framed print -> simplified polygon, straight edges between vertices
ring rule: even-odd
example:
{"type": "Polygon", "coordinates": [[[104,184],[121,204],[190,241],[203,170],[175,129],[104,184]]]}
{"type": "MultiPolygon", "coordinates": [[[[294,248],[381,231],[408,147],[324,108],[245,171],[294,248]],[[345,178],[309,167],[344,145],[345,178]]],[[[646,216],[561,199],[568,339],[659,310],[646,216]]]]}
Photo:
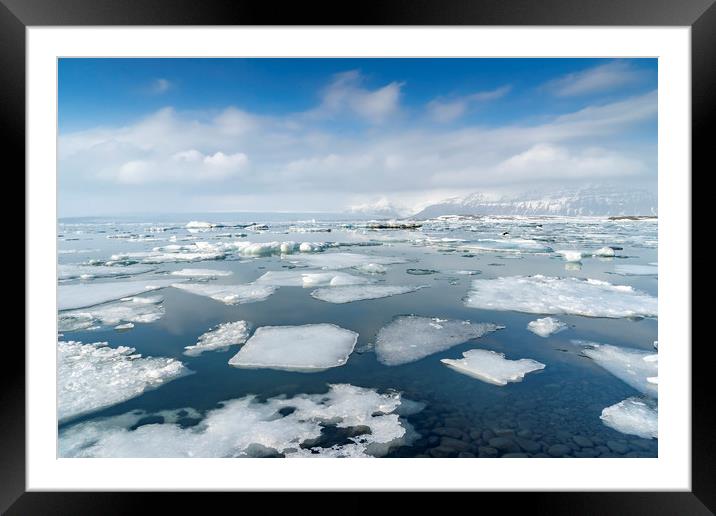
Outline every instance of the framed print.
{"type": "Polygon", "coordinates": [[[656,6],[646,2],[524,5],[520,2],[372,4],[352,20],[306,8],[274,13],[250,3],[128,4],[2,0],[3,113],[9,150],[26,179],[26,350],[13,349],[4,394],[2,508],[12,514],[108,511],[126,512],[142,491],[530,491],[520,500],[571,515],[575,503],[601,506],[605,512],[709,514],[713,507],[712,390],[707,381],[708,355],[691,339],[691,170],[705,160],[712,109],[715,7],[707,0],[656,6]]]}

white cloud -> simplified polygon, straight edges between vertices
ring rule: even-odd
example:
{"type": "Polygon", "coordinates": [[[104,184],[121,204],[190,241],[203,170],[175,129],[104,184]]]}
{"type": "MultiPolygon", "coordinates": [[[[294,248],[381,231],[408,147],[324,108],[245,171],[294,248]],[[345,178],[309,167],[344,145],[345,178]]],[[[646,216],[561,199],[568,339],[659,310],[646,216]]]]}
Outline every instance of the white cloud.
{"type": "Polygon", "coordinates": [[[635,68],[626,61],[614,61],[579,72],[571,73],[547,83],[546,88],[558,96],[576,96],[611,90],[641,81],[644,76],[643,72],[635,68]]]}
{"type": "Polygon", "coordinates": [[[510,85],[506,85],[492,90],[479,92],[472,94],[447,100],[440,98],[434,99],[427,104],[427,109],[428,113],[433,120],[440,123],[446,123],[451,122],[459,118],[465,114],[472,103],[479,102],[485,102],[498,99],[506,95],[511,89],[510,85]]]}
{"type": "Polygon", "coordinates": [[[162,94],[168,91],[173,85],[170,81],[164,78],[156,78],[152,83],[150,88],[153,93],[158,94],[162,94]]]}

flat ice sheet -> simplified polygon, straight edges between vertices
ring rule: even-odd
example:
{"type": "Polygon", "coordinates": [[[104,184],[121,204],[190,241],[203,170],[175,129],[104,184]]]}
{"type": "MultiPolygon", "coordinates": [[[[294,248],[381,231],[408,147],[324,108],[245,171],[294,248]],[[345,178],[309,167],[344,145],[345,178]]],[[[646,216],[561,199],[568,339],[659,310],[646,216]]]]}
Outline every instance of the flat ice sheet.
{"type": "Polygon", "coordinates": [[[61,421],[119,403],[140,395],[147,390],[155,388],[189,373],[182,363],[172,358],[156,357],[143,358],[135,352],[134,348],[122,346],[115,348],[108,347],[106,342],[87,344],[74,341],[65,342],[60,341],[57,346],[58,419],[61,421]]]}
{"type": "Polygon", "coordinates": [[[527,329],[538,336],[545,338],[551,335],[567,329],[567,325],[561,321],[552,317],[543,318],[537,319],[528,323],[527,329]]]}
{"type": "Polygon", "coordinates": [[[356,253],[338,252],[325,252],[325,253],[305,255],[297,255],[288,257],[292,262],[301,263],[313,267],[325,269],[342,269],[355,267],[356,268],[369,264],[388,265],[402,263],[407,263],[405,259],[396,257],[378,256],[368,255],[356,253]]]}
{"type": "Polygon", "coordinates": [[[385,365],[394,366],[414,362],[428,356],[448,349],[454,346],[482,336],[503,327],[490,323],[473,323],[469,321],[434,318],[411,315],[396,317],[392,322],[380,329],[376,338],[375,349],[378,360],[385,365]]]}
{"type": "Polygon", "coordinates": [[[163,299],[161,296],[151,296],[149,297],[131,297],[95,306],[72,310],[62,311],[58,313],[58,331],[73,331],[108,326],[120,325],[119,329],[130,329],[135,326],[126,323],[149,323],[154,322],[162,318],[165,312],[161,303],[163,299]]]}
{"type": "Polygon", "coordinates": [[[171,272],[172,275],[183,277],[225,277],[234,274],[230,271],[213,269],[191,268],[183,268],[185,269],[176,270],[171,272]]]}
{"type": "Polygon", "coordinates": [[[257,279],[254,283],[278,286],[291,286],[306,287],[358,285],[369,283],[370,279],[341,272],[333,271],[317,271],[295,270],[290,270],[286,271],[271,271],[267,272],[257,279]]]}
{"type": "Polygon", "coordinates": [[[600,418],[606,426],[610,427],[619,432],[630,435],[635,435],[647,439],[658,438],[658,411],[655,403],[650,401],[634,397],[631,397],[614,405],[605,408],[602,412],[600,418]]]}
{"type": "Polygon", "coordinates": [[[441,359],[442,363],[459,372],[494,385],[503,386],[510,382],[520,382],[527,373],[540,370],[545,368],[545,364],[529,359],[510,360],[505,358],[504,354],[482,349],[473,349],[463,353],[463,359],[441,359]]]}
{"type": "Polygon", "coordinates": [[[309,324],[298,326],[268,326],[259,328],[235,356],[230,359],[229,365],[246,368],[266,368],[305,372],[320,371],[345,364],[354,348],[358,337],[358,333],[330,324],[309,324]]]}
{"type": "Polygon", "coordinates": [[[319,300],[331,303],[340,304],[357,301],[382,298],[414,292],[422,288],[427,288],[424,286],[400,286],[378,285],[359,285],[355,286],[347,286],[323,288],[311,292],[311,296],[319,300]]]}
{"type": "Polygon", "coordinates": [[[648,379],[658,377],[658,354],[648,351],[591,342],[574,341],[578,344],[588,346],[583,350],[584,354],[615,376],[642,393],[652,397],[658,397],[658,384],[648,379]]]}
{"type": "Polygon", "coordinates": [[[142,281],[121,281],[65,285],[58,285],[58,310],[66,310],[92,306],[149,291],[166,287],[174,284],[177,280],[147,279],[142,281]]]}
{"type": "Polygon", "coordinates": [[[58,279],[63,280],[80,278],[85,279],[99,278],[119,276],[129,276],[146,273],[155,269],[150,266],[135,265],[123,266],[89,265],[81,264],[58,264],[58,279]]]}
{"type": "Polygon", "coordinates": [[[170,285],[174,287],[196,295],[205,296],[228,305],[240,304],[263,301],[275,292],[276,288],[272,286],[247,284],[248,285],[227,285],[196,283],[178,283],[170,285]]]}
{"type": "Polygon", "coordinates": [[[405,403],[410,410],[417,404],[402,399],[399,393],[381,394],[374,390],[346,384],[332,384],[326,394],[301,394],[291,398],[277,397],[260,402],[254,395],[223,402],[219,408],[210,410],[196,426],[182,427],[176,423],[182,413],[200,417],[196,410],[188,409],[159,412],[155,414],[137,411],[113,417],[80,423],[61,432],[59,438],[59,456],[64,457],[260,457],[278,453],[288,457],[366,457],[383,456],[396,446],[409,445],[418,436],[407,422],[399,416],[405,403]],[[350,431],[349,436],[332,443],[320,442],[322,431],[327,428],[350,431]],[[143,425],[133,430],[134,425],[147,416],[161,416],[165,422],[143,425]]]}
{"type": "Polygon", "coordinates": [[[197,356],[206,351],[226,350],[233,345],[243,344],[248,337],[249,333],[248,323],[244,321],[222,323],[216,328],[201,335],[195,345],[187,346],[185,348],[184,354],[188,356],[197,356]]]}
{"type": "Polygon", "coordinates": [[[641,316],[657,316],[657,298],[636,290],[630,286],[614,285],[607,282],[593,279],[562,278],[537,275],[533,276],[514,276],[491,279],[474,279],[472,288],[464,302],[469,307],[487,310],[513,311],[542,314],[572,314],[593,317],[619,318],[641,316]]]}

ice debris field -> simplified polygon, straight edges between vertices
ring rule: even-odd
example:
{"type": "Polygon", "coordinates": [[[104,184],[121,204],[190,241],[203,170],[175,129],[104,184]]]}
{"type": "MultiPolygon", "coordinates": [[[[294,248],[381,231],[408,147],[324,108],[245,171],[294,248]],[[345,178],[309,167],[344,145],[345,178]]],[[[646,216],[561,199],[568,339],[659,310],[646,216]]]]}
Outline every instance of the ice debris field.
{"type": "Polygon", "coordinates": [[[164,216],[154,219],[61,219],[58,228],[58,274],[57,411],[60,457],[591,457],[655,457],[658,453],[658,268],[656,219],[465,216],[446,216],[416,221],[343,220],[300,215],[198,214],[194,217],[164,216]]]}

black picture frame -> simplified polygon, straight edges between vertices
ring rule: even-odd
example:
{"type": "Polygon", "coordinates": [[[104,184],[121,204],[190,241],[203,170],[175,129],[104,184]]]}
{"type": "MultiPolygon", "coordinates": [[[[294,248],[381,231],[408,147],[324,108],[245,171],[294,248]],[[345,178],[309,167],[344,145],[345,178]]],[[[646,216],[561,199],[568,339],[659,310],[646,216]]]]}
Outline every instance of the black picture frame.
{"type": "MultiPolygon", "coordinates": [[[[27,26],[202,25],[456,25],[691,26],[692,55],[692,170],[713,168],[709,135],[713,133],[716,99],[716,0],[367,0],[358,4],[284,3],[232,0],[0,0],[0,126],[5,130],[4,155],[16,170],[25,170],[25,30],[27,26]]],[[[507,510],[523,506],[538,514],[713,514],[716,510],[716,480],[714,459],[716,453],[714,397],[711,379],[710,342],[692,345],[692,488],[691,492],[551,493],[474,494],[483,498],[500,496],[499,504],[507,510]]],[[[171,493],[53,493],[25,492],[25,355],[23,347],[6,341],[4,348],[5,369],[1,375],[0,406],[3,416],[0,425],[0,510],[9,515],[48,514],[126,514],[158,501],[166,513],[175,508],[185,511],[198,502],[205,508],[207,494],[171,493]]],[[[684,347],[692,337],[685,335],[684,347]]]]}

